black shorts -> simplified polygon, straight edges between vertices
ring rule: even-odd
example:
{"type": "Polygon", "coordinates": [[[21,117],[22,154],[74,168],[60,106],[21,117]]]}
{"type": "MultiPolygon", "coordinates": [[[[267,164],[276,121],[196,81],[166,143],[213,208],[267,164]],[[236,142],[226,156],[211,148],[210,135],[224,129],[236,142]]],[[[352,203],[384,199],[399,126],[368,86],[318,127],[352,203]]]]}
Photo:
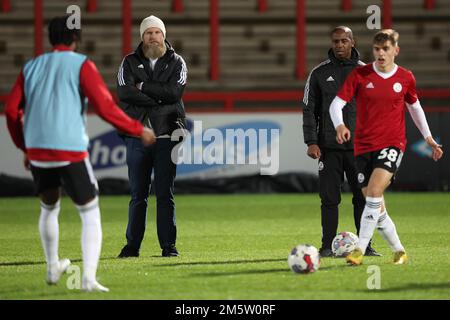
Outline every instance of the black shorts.
{"type": "Polygon", "coordinates": [[[392,182],[395,178],[395,175],[400,165],[403,156],[403,152],[399,148],[395,147],[388,147],[380,150],[375,151],[366,153],[356,156],[356,165],[358,184],[360,188],[367,187],[370,177],[372,173],[375,168],[381,168],[386,170],[394,174],[391,180],[392,182]]]}
{"type": "Polygon", "coordinates": [[[88,158],[85,158],[85,160],[60,167],[52,168],[44,168],[31,165],[31,170],[35,184],[37,193],[40,194],[47,190],[56,189],[62,185],[67,193],[76,204],[84,204],[98,195],[98,185],[88,158]]]}

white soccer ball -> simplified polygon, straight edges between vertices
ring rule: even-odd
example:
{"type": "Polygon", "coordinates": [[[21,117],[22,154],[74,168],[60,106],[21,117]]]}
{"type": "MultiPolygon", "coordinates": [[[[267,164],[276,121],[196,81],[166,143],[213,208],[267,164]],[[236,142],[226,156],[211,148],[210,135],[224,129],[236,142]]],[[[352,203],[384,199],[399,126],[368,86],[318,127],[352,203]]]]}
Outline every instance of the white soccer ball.
{"type": "Polygon", "coordinates": [[[359,240],[357,235],[356,235],[351,232],[341,232],[337,234],[333,240],[332,245],[332,250],[333,254],[337,257],[345,257],[353,251],[357,246],[359,240]]]}
{"type": "Polygon", "coordinates": [[[288,264],[291,270],[296,273],[310,273],[314,272],[318,270],[320,265],[320,258],[318,250],[314,246],[307,244],[304,244],[294,247],[288,257],[288,264]]]}

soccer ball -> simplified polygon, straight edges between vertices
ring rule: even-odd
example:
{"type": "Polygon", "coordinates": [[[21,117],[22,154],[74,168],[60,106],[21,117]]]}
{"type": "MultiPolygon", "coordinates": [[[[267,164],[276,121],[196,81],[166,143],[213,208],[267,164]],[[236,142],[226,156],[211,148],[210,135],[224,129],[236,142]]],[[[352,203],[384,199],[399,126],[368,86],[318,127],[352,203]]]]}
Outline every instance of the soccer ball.
{"type": "Polygon", "coordinates": [[[314,246],[307,244],[299,245],[292,249],[292,250],[288,257],[288,264],[291,270],[296,273],[310,273],[314,272],[319,269],[320,263],[320,258],[318,250],[314,246]]]}
{"type": "Polygon", "coordinates": [[[333,240],[332,245],[332,250],[333,254],[337,257],[345,257],[349,254],[355,249],[357,245],[359,240],[357,236],[354,234],[350,232],[342,232],[337,234],[333,240]]]}

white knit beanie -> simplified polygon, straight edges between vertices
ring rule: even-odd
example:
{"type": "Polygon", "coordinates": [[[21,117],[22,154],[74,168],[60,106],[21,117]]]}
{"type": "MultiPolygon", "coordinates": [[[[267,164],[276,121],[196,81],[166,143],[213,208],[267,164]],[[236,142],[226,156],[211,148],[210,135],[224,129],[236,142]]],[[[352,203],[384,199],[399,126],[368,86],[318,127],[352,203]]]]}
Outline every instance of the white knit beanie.
{"type": "Polygon", "coordinates": [[[149,28],[154,27],[158,28],[162,31],[164,39],[166,38],[166,31],[165,26],[162,20],[155,16],[151,15],[152,16],[147,17],[141,22],[140,27],[140,33],[141,39],[143,39],[143,35],[145,31],[149,28]]]}

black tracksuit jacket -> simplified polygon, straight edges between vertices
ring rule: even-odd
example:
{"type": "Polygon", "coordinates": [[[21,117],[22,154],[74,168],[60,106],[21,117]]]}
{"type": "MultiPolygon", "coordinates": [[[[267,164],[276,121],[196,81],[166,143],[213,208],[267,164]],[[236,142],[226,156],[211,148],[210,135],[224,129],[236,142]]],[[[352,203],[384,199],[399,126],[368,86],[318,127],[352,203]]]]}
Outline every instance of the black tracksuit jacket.
{"type": "Polygon", "coordinates": [[[343,112],[344,123],[350,130],[352,134],[352,140],[341,145],[336,142],[336,132],[329,113],[329,108],[332,101],[348,75],[352,70],[360,65],[365,65],[359,59],[359,52],[353,47],[352,52],[351,59],[341,61],[335,57],[331,48],[328,53],[329,58],[321,63],[312,70],[305,85],[304,98],[302,102],[303,112],[303,124],[304,142],[308,145],[316,144],[321,148],[340,150],[353,150],[353,137],[356,124],[356,104],[354,99],[344,107],[343,112]]]}
{"type": "Polygon", "coordinates": [[[170,43],[166,41],[167,52],[157,60],[153,71],[150,66],[150,60],[144,56],[142,49],[142,41],[135,51],[124,58],[119,69],[117,80],[117,93],[120,100],[120,107],[131,117],[141,121],[145,126],[153,128],[157,136],[171,134],[176,128],[185,127],[185,112],[182,97],[186,83],[187,77],[187,68],[183,59],[180,55],[176,54],[170,43]],[[138,90],[136,84],[143,82],[142,90],[138,90]]]}

